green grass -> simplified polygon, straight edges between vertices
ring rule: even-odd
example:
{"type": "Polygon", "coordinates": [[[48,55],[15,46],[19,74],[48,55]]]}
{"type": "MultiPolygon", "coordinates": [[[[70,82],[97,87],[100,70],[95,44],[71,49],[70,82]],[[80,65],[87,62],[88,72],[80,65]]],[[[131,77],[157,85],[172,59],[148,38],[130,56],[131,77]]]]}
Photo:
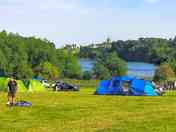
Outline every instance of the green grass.
{"type": "Polygon", "coordinates": [[[99,83],[99,80],[83,80],[69,79],[65,79],[67,78],[63,79],[63,81],[69,83],[80,86],[81,87],[89,87],[89,88],[93,87],[97,87],[99,83]]]}
{"type": "Polygon", "coordinates": [[[53,92],[29,93],[18,94],[18,100],[25,100],[33,102],[33,106],[29,108],[24,108],[14,107],[10,108],[5,105],[6,101],[6,93],[1,92],[0,97],[0,131],[5,132],[175,132],[176,128],[176,96],[150,97],[140,97],[106,96],[102,96],[92,95],[95,89],[91,88],[82,88],[80,92],[61,92],[57,93],[53,92]]]}

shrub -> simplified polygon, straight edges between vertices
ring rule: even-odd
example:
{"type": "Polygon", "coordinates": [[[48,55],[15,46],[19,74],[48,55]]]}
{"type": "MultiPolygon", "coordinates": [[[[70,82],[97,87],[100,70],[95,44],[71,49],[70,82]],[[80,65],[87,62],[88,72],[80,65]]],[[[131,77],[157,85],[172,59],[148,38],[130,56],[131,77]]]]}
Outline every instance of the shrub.
{"type": "Polygon", "coordinates": [[[87,71],[83,72],[82,78],[85,80],[90,80],[92,77],[92,73],[90,71],[87,71]]]}
{"type": "Polygon", "coordinates": [[[173,70],[169,64],[168,63],[164,63],[163,65],[162,63],[156,71],[155,74],[154,79],[156,82],[160,82],[173,79],[175,76],[175,74],[173,70]]]}

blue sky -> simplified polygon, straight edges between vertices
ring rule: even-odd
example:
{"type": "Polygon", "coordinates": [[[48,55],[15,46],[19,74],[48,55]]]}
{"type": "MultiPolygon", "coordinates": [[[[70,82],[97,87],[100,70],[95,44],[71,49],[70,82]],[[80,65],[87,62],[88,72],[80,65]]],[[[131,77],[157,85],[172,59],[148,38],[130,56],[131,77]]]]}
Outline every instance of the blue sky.
{"type": "Polygon", "coordinates": [[[48,39],[54,42],[59,47],[67,43],[79,43],[83,44],[95,42],[100,42],[104,40],[109,37],[113,40],[120,40],[135,39],[139,37],[161,37],[168,38],[176,36],[176,16],[175,12],[176,2],[175,0],[27,0],[0,0],[0,30],[6,29],[9,32],[17,32],[22,35],[27,36],[35,36],[48,39]]]}

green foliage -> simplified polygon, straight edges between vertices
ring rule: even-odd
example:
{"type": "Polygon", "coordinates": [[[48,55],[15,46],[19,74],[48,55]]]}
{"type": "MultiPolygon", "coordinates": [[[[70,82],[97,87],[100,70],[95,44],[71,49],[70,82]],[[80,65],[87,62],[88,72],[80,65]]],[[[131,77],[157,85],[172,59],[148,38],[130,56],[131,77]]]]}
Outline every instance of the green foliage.
{"type": "Polygon", "coordinates": [[[25,63],[25,64],[18,66],[16,70],[14,71],[18,74],[16,74],[17,78],[22,79],[28,79],[33,77],[33,72],[30,66],[30,65],[25,63]]]}
{"type": "Polygon", "coordinates": [[[80,70],[78,62],[77,57],[63,49],[56,49],[53,43],[49,41],[46,39],[41,39],[33,37],[23,37],[17,34],[11,33],[7,33],[6,31],[2,31],[1,33],[0,31],[0,59],[1,57],[0,66],[0,75],[4,76],[8,76],[13,73],[16,73],[18,79],[29,79],[33,76],[35,75],[36,76],[38,72],[37,67],[46,62],[52,64],[45,67],[47,71],[43,71],[45,75],[48,79],[50,76],[52,80],[58,78],[59,73],[60,74],[65,77],[65,76],[72,77],[78,77],[80,73],[79,69],[80,70]],[[66,74],[62,74],[65,72],[66,70],[66,74]],[[50,74],[51,75],[46,75],[46,74],[50,74]],[[59,72],[58,74],[58,70],[59,68],[59,72]],[[52,69],[47,69],[50,68],[52,69]]]}
{"type": "Polygon", "coordinates": [[[61,76],[65,77],[74,78],[80,78],[81,74],[81,68],[79,64],[78,59],[76,55],[72,54],[68,51],[63,49],[57,49],[57,55],[58,65],[60,69],[61,67],[61,76]]]}
{"type": "Polygon", "coordinates": [[[93,70],[95,75],[96,75],[96,78],[101,79],[107,79],[111,77],[112,76],[119,76],[126,75],[127,73],[127,66],[126,62],[119,58],[115,52],[113,52],[108,54],[103,53],[97,60],[97,62],[94,66],[93,70]]]}
{"type": "Polygon", "coordinates": [[[72,55],[68,55],[65,61],[65,67],[63,72],[64,76],[71,78],[80,78],[81,76],[81,68],[79,64],[76,56],[72,55]]]}
{"type": "Polygon", "coordinates": [[[151,63],[158,64],[168,61],[170,59],[174,59],[176,55],[175,46],[176,48],[176,36],[174,39],[166,40],[168,39],[156,38],[140,38],[137,40],[130,40],[124,41],[120,40],[111,42],[111,41],[104,42],[99,44],[94,47],[96,45],[92,44],[88,46],[82,47],[81,47],[80,51],[79,56],[83,58],[96,58],[103,52],[110,52],[108,53],[114,52],[118,53],[119,57],[127,61],[138,61],[147,62],[151,63]],[[111,46],[106,46],[109,45],[111,46]]]}
{"type": "Polygon", "coordinates": [[[176,60],[175,59],[173,60],[168,61],[169,64],[175,73],[176,75],[176,60]]]}
{"type": "Polygon", "coordinates": [[[59,72],[57,68],[58,67],[53,66],[51,63],[47,62],[44,62],[40,64],[41,70],[41,72],[40,73],[42,78],[49,80],[50,79],[55,80],[59,78],[59,72]]]}
{"type": "Polygon", "coordinates": [[[105,61],[106,65],[105,63],[106,66],[109,70],[111,74],[111,75],[116,76],[122,76],[127,74],[127,66],[126,62],[119,58],[115,52],[113,52],[107,56],[106,59],[106,63],[105,61]]]}
{"type": "Polygon", "coordinates": [[[90,71],[84,71],[82,77],[84,80],[90,80],[92,77],[92,72],[90,71]]]}
{"type": "Polygon", "coordinates": [[[102,64],[98,62],[98,63],[95,64],[93,68],[94,75],[95,75],[97,79],[102,79],[100,80],[104,79],[108,79],[112,76],[111,75],[108,69],[102,64]]]}
{"type": "Polygon", "coordinates": [[[160,82],[173,79],[175,77],[175,73],[174,72],[168,63],[165,63],[161,64],[157,70],[156,70],[154,78],[155,81],[160,82]]]}
{"type": "Polygon", "coordinates": [[[1,57],[0,66],[0,71],[5,71],[7,67],[7,61],[5,56],[4,55],[4,54],[0,48],[0,59],[1,57]]]}

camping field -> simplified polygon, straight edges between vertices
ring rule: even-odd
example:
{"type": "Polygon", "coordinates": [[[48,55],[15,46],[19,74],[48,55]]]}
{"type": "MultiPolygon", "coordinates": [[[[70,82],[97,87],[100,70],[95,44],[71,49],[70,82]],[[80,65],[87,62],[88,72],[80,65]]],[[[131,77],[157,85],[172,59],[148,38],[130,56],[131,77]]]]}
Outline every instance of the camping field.
{"type": "Polygon", "coordinates": [[[22,100],[31,101],[33,104],[33,106],[28,108],[12,107],[10,108],[5,105],[6,101],[6,93],[2,92],[0,94],[0,131],[5,132],[71,132],[144,132],[142,131],[151,132],[175,132],[176,128],[176,96],[150,97],[133,97],[111,96],[102,96],[92,95],[95,89],[91,88],[82,88],[80,92],[62,92],[58,93],[52,92],[32,93],[28,93],[18,94],[17,100],[22,100]]]}

